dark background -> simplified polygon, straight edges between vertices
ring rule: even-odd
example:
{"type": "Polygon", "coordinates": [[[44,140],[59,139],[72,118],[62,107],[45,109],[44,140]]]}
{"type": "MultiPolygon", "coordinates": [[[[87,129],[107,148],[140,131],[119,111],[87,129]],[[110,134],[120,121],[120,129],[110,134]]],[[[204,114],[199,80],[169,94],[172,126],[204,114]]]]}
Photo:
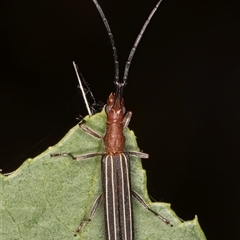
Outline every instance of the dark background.
{"type": "MultiPolygon", "coordinates": [[[[202,228],[208,239],[239,239],[239,84],[239,1],[183,0],[164,0],[159,8],[145,34],[134,57],[129,76],[129,81],[124,94],[127,109],[134,111],[130,127],[137,135],[140,148],[151,155],[149,160],[143,160],[144,167],[147,171],[149,194],[158,201],[170,202],[177,215],[186,220],[193,219],[197,213],[202,228]]],[[[53,1],[26,1],[12,0],[1,3],[1,104],[1,167],[4,173],[15,170],[27,158],[36,156],[48,147],[57,143],[77,122],[74,116],[87,114],[81,95],[76,87],[77,81],[72,64],[73,59],[77,63],[86,80],[91,84],[91,89],[96,99],[105,102],[113,87],[114,68],[110,43],[102,21],[94,5],[91,0],[53,1]]],[[[155,4],[157,0],[119,1],[100,0],[100,3],[108,19],[118,48],[121,72],[131,48],[145,20],[155,4]]]]}

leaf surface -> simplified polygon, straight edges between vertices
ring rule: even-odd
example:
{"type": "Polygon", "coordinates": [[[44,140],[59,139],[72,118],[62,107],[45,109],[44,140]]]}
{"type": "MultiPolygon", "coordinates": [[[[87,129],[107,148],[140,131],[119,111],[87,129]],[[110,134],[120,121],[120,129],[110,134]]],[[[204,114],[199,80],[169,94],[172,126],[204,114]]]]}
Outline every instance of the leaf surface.
{"type": "MultiPolygon", "coordinates": [[[[93,137],[81,130],[78,125],[71,129],[61,141],[38,156],[33,159],[28,159],[11,175],[6,177],[0,174],[0,225],[0,239],[8,240],[13,239],[19,240],[66,239],[105,239],[104,234],[104,222],[103,203],[101,201],[93,220],[85,225],[81,232],[75,237],[73,236],[76,228],[82,219],[87,218],[94,202],[101,192],[101,156],[95,157],[81,161],[75,161],[68,157],[51,157],[50,155],[54,153],[64,153],[68,152],[76,156],[88,153],[104,152],[104,148],[102,140],[93,137]]],[[[135,235],[135,240],[169,240],[201,240],[206,239],[198,223],[197,217],[191,221],[181,222],[167,203],[152,203],[148,196],[146,186],[146,176],[141,164],[141,160],[135,157],[131,157],[131,175],[132,189],[139,193],[149,205],[153,209],[169,220],[175,226],[171,227],[165,224],[153,214],[144,208],[133,198],[134,223],[135,235]]],[[[96,114],[90,118],[86,116],[83,123],[103,137],[105,131],[106,117],[104,110],[100,113],[96,114]]],[[[134,150],[139,151],[134,133],[127,128],[124,132],[126,139],[126,151],[134,150]]]]}

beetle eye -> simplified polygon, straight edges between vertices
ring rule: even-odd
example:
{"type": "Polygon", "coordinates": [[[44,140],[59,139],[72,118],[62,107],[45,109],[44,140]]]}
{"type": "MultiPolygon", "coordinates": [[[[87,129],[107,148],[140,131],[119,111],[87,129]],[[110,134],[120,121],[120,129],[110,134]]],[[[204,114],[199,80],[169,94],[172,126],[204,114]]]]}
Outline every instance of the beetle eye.
{"type": "Polygon", "coordinates": [[[105,107],[105,111],[108,115],[110,108],[107,104],[105,107]]]}

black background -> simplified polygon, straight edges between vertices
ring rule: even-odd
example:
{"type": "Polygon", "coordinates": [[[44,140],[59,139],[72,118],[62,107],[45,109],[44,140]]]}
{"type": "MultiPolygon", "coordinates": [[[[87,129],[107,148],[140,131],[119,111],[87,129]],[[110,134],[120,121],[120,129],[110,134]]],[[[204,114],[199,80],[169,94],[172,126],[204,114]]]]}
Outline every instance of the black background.
{"type": "MultiPolygon", "coordinates": [[[[124,97],[127,109],[134,113],[130,126],[137,136],[140,148],[151,155],[149,160],[143,160],[144,167],[147,171],[149,194],[158,201],[170,202],[177,215],[186,220],[193,219],[197,213],[202,228],[208,239],[239,239],[239,69],[239,1],[183,0],[164,0],[146,31],[133,60],[124,97]]],[[[1,3],[1,126],[1,167],[5,173],[15,170],[26,158],[36,156],[48,147],[57,143],[77,122],[74,116],[87,114],[81,95],[76,87],[77,83],[72,61],[76,61],[84,77],[91,85],[95,98],[104,102],[113,88],[114,69],[111,48],[107,34],[101,19],[91,0],[53,1],[17,1],[12,0],[1,3]]],[[[114,35],[119,55],[121,72],[134,41],[148,15],[156,3],[156,0],[118,1],[101,0],[100,3],[108,19],[114,35]]]]}

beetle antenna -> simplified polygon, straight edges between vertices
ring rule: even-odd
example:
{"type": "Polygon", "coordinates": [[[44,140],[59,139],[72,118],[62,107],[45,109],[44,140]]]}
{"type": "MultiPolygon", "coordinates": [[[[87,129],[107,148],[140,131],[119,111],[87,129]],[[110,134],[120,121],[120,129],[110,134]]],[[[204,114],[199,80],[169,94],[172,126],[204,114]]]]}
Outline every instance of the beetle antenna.
{"type": "Polygon", "coordinates": [[[118,58],[117,51],[115,43],[112,32],[111,31],[109,24],[101,7],[97,1],[98,0],[93,0],[94,3],[102,19],[106,29],[109,36],[112,47],[113,53],[114,62],[115,70],[115,78],[114,83],[118,85],[119,81],[119,63],[118,58]]]}
{"type": "Polygon", "coordinates": [[[151,12],[148,18],[145,22],[139,34],[136,39],[134,44],[131,50],[127,61],[125,65],[125,67],[123,79],[123,84],[126,84],[128,76],[129,70],[131,63],[133,57],[141,39],[146,29],[146,28],[150,22],[151,19],[158,8],[159,5],[161,4],[162,0],[159,0],[155,7],[151,12]]]}
{"type": "Polygon", "coordinates": [[[151,12],[144,24],[140,32],[137,37],[133,46],[131,50],[127,61],[125,65],[124,73],[122,82],[119,82],[119,64],[116,46],[115,47],[115,42],[109,24],[101,7],[97,1],[98,0],[93,0],[94,3],[102,19],[110,39],[111,44],[112,46],[113,54],[115,69],[115,78],[114,82],[116,87],[116,93],[115,91],[116,98],[120,97],[121,99],[122,95],[123,87],[126,85],[130,66],[133,57],[141,39],[151,19],[158,8],[159,5],[161,4],[162,0],[158,1],[155,7],[151,12]]]}

